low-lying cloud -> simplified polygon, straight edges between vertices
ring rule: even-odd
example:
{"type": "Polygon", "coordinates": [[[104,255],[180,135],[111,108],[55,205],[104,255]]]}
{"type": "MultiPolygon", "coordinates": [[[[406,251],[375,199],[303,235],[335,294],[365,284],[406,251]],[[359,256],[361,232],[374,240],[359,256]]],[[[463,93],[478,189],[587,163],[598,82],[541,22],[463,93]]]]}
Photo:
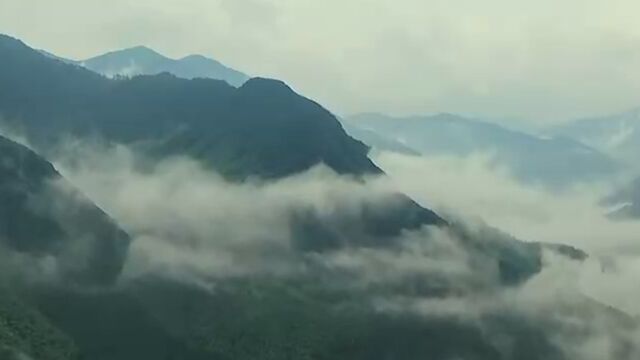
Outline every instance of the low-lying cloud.
{"type": "MultiPolygon", "coordinates": [[[[331,286],[365,294],[371,306],[378,311],[410,313],[416,316],[453,318],[484,329],[489,338],[499,342],[494,318],[504,316],[519,318],[544,332],[570,359],[604,359],[631,358],[638,355],[640,333],[629,317],[640,315],[640,307],[632,300],[640,297],[633,283],[640,271],[640,258],[619,250],[633,247],[635,223],[616,223],[608,220],[596,201],[606,188],[573,189],[560,194],[522,185],[489,165],[486,157],[481,156],[464,159],[406,157],[382,153],[375,159],[391,176],[360,180],[339,176],[322,166],[282,180],[267,182],[255,179],[242,184],[230,183],[191,160],[177,158],[150,165],[126,147],[98,149],[82,145],[63,151],[55,164],[62,174],[117,220],[134,238],[122,281],[132,280],[151,274],[167,276],[211,288],[217,280],[261,276],[288,278],[310,276],[331,286]],[[404,191],[427,206],[433,206],[456,218],[479,219],[526,240],[566,243],[591,251],[593,256],[581,263],[548,251],[544,253],[542,271],[519,286],[503,287],[500,282],[497,262],[473,250],[451,232],[429,227],[401,234],[391,247],[362,247],[351,244],[329,251],[300,251],[295,245],[295,235],[291,229],[291,217],[300,209],[311,209],[323,221],[335,221],[335,214],[358,214],[358,204],[367,201],[384,207],[387,193],[404,191]]],[[[502,344],[506,355],[512,345],[502,344]]]]}
{"type": "Polygon", "coordinates": [[[572,280],[564,283],[593,298],[635,315],[640,315],[640,307],[634,299],[640,298],[635,281],[640,272],[640,221],[616,221],[609,218],[600,203],[604,195],[610,193],[610,187],[602,184],[580,186],[561,192],[550,192],[541,187],[527,186],[514,179],[506,170],[495,169],[488,156],[479,154],[464,158],[456,157],[415,157],[386,153],[376,155],[375,162],[389,173],[397,187],[420,202],[432,204],[441,211],[461,215],[467,219],[479,219],[524,240],[567,244],[583,249],[591,255],[591,259],[572,271],[572,280]]]}
{"type": "Polygon", "coordinates": [[[388,173],[397,187],[422,203],[430,205],[445,213],[452,213],[473,219],[480,219],[523,240],[570,244],[591,252],[606,252],[634,248],[640,252],[640,222],[630,221],[613,221],[607,217],[607,210],[601,206],[601,200],[611,192],[611,184],[594,184],[578,185],[564,191],[550,191],[542,187],[530,186],[517,181],[506,169],[493,165],[489,154],[475,154],[467,157],[449,156],[431,156],[415,157],[383,152],[375,156],[374,161],[388,173]]]}

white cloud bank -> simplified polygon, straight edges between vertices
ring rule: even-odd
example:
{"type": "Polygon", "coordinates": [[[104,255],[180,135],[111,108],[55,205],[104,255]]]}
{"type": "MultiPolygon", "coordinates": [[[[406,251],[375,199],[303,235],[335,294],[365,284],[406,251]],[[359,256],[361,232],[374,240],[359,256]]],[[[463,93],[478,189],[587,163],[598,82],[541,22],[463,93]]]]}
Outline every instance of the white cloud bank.
{"type": "MultiPolygon", "coordinates": [[[[632,248],[636,224],[609,223],[593,204],[597,191],[552,194],[521,185],[505,174],[489,169],[486,157],[480,156],[466,159],[405,157],[383,153],[375,160],[390,173],[391,178],[368,179],[364,183],[341,177],[322,167],[293,177],[273,182],[228,183],[215,174],[186,159],[174,159],[149,167],[126,148],[95,149],[79,146],[55,163],[62,173],[117,220],[135,238],[125,270],[125,280],[156,272],[209,287],[212,279],[252,276],[296,276],[317,270],[331,284],[370,294],[372,306],[383,312],[410,312],[418,316],[455,318],[479,326],[491,326],[485,318],[501,314],[520,318],[535,327],[550,329],[547,335],[564,350],[570,359],[616,359],[626,343],[640,347],[638,329],[626,324],[591,301],[603,303],[633,315],[640,315],[640,308],[635,300],[640,296],[635,280],[640,273],[640,257],[619,248],[632,248]],[[572,243],[593,251],[596,256],[582,263],[549,254],[545,255],[543,271],[519,287],[503,288],[498,285],[496,264],[471,251],[448,233],[427,229],[403,234],[393,248],[360,248],[356,246],[330,252],[302,254],[295,249],[289,221],[294,209],[311,207],[322,221],[335,221],[334,213],[358,212],[358,202],[373,201],[384,207],[387,200],[382,194],[398,189],[403,190],[423,202],[447,209],[462,217],[480,217],[525,239],[572,243]],[[435,297],[426,294],[443,284],[449,291],[435,297]],[[603,262],[599,255],[606,255],[608,260],[603,262]],[[608,236],[599,242],[599,234],[608,236]]],[[[492,328],[487,328],[488,338],[497,341],[492,328]]]]}
{"type": "Polygon", "coordinates": [[[374,161],[391,176],[396,186],[423,204],[429,204],[442,211],[456,214],[468,219],[480,219],[523,240],[569,244],[585,250],[594,258],[572,272],[571,279],[563,282],[563,286],[571,285],[581,292],[610,305],[640,317],[640,306],[636,300],[640,298],[640,291],[636,285],[640,270],[640,221],[613,221],[607,217],[599,202],[611,190],[606,186],[583,186],[559,193],[521,184],[507,173],[490,165],[490,157],[483,155],[475,155],[464,158],[450,156],[436,157],[413,157],[381,152],[374,161]]]}

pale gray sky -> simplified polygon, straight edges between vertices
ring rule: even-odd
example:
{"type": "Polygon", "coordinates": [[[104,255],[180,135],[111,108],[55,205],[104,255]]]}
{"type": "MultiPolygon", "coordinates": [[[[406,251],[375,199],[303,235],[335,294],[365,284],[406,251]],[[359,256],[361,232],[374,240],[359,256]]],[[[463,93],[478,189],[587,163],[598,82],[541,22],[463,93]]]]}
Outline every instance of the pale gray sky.
{"type": "Polygon", "coordinates": [[[640,105],[640,1],[634,0],[248,0],[0,0],[0,32],[19,37],[31,45],[71,58],[84,58],[110,50],[137,45],[146,45],[173,57],[196,53],[211,56],[247,73],[284,79],[299,91],[339,113],[374,111],[400,114],[445,111],[505,118],[525,118],[536,124],[572,117],[620,111],[640,105]]]}

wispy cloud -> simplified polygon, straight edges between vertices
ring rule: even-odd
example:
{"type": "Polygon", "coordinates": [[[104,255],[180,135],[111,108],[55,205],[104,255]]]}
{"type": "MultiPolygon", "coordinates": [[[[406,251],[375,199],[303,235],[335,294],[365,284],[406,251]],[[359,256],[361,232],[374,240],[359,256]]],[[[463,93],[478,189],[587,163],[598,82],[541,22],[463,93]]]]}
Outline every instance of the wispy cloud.
{"type": "MultiPolygon", "coordinates": [[[[639,296],[633,285],[638,273],[639,256],[622,257],[617,248],[629,245],[631,227],[618,228],[606,221],[593,202],[595,193],[576,190],[563,194],[552,194],[516,183],[506,174],[490,173],[483,155],[464,160],[405,158],[383,153],[376,161],[390,171],[391,178],[372,178],[362,182],[340,177],[323,167],[289,178],[272,182],[252,181],[242,184],[230,183],[188,159],[174,159],[150,166],[126,148],[94,149],[83,146],[75,149],[82,157],[60,158],[56,165],[64,174],[118,220],[135,238],[126,267],[124,281],[151,274],[167,276],[211,288],[217,280],[262,276],[285,278],[310,277],[336,289],[359,292],[376,311],[409,313],[415,316],[449,318],[483,329],[490,341],[500,341],[502,328],[497,318],[520,319],[544,334],[571,359],[619,359],[622,351],[638,351],[638,329],[616,311],[637,315],[640,309],[632,300],[639,296]],[[573,261],[553,253],[545,253],[542,271],[520,286],[505,287],[500,284],[497,261],[474,250],[452,232],[430,228],[407,232],[396,238],[391,248],[348,246],[321,252],[305,252],[295,247],[295,236],[291,231],[291,219],[296,210],[312,208],[320,221],[333,222],[342,215],[357,216],[358,202],[379,199],[379,206],[385,206],[385,193],[401,189],[421,200],[455,212],[455,217],[483,217],[489,222],[532,240],[561,241],[585,246],[596,255],[583,262],[573,261]],[[588,206],[589,227],[581,226],[583,220],[575,218],[580,206],[588,206]],[[608,246],[597,243],[599,233],[607,236],[608,246]],[[580,232],[589,239],[580,242],[580,232]]],[[[500,346],[506,354],[512,347],[505,343],[500,346]]]]}

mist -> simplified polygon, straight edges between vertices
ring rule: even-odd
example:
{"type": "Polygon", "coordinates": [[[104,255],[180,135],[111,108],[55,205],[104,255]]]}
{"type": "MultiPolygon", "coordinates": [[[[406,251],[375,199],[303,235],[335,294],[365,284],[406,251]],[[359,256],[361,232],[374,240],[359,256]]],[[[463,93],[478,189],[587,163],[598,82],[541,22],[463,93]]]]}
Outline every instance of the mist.
{"type": "Polygon", "coordinates": [[[607,217],[608,208],[601,206],[602,199],[611,194],[618,182],[606,182],[579,184],[562,191],[553,190],[540,186],[525,184],[515,179],[506,168],[497,166],[491,160],[491,154],[476,153],[466,157],[450,156],[425,156],[419,157],[383,152],[374,156],[374,161],[389,175],[396,186],[423,204],[432,206],[444,213],[451,213],[470,219],[482,220],[523,240],[570,244],[591,252],[604,253],[620,251],[639,250],[640,221],[615,221],[607,217]]]}
{"type": "MultiPolygon", "coordinates": [[[[300,174],[272,182],[253,178],[244,183],[230,183],[212,171],[187,158],[174,158],[152,165],[125,146],[98,148],[82,143],[72,143],[54,162],[59,171],[120,223],[134,238],[121,282],[126,283],[150,275],[168,276],[215,292],[216,282],[242,278],[309,279],[339,289],[361,293],[372,308],[385,313],[399,312],[416,316],[453,318],[480,327],[490,334],[499,333],[491,319],[509,314],[520,317],[547,333],[570,359],[617,359],[623,351],[636,351],[640,345],[638,329],[617,318],[616,311],[639,317],[640,308],[634,300],[640,297],[634,281],[640,273],[640,256],[631,251],[640,224],[612,222],[596,202],[609,189],[605,186],[575,188],[560,194],[521,184],[504,171],[496,171],[485,154],[464,159],[415,157],[381,153],[374,160],[390,175],[360,179],[341,177],[322,165],[300,174]],[[338,224],[341,216],[358,216],[359,204],[372,201],[381,207],[388,206],[387,194],[403,190],[425,206],[431,207],[473,229],[483,229],[487,223],[524,240],[570,244],[589,252],[590,258],[579,262],[545,250],[542,270],[521,285],[504,287],[500,282],[496,260],[470,249],[455,233],[432,227],[402,233],[391,247],[370,247],[347,243],[328,251],[305,251],[297,247],[291,219],[302,210],[311,210],[321,221],[338,224]]],[[[504,352],[509,353],[510,346],[504,344],[504,352]]]]}
{"type": "Polygon", "coordinates": [[[518,2],[503,0],[370,0],[316,2],[308,0],[214,0],[170,1],[23,0],[0,3],[0,72],[0,131],[16,142],[0,140],[0,359],[152,358],[281,359],[387,358],[605,360],[640,359],[640,220],[622,219],[636,215],[639,203],[627,180],[637,177],[635,128],[640,100],[640,26],[633,14],[640,13],[640,3],[624,0],[610,3],[593,0],[518,2]],[[184,61],[189,70],[136,77],[137,72],[173,69],[155,52],[184,61]],[[438,114],[434,127],[390,123],[417,114],[438,114]],[[240,72],[237,84],[214,71],[217,61],[240,72]],[[106,70],[112,61],[132,64],[118,76],[106,70]],[[86,60],[109,52],[121,55],[96,61],[104,66],[89,67],[86,60]],[[430,140],[408,136],[423,131],[435,136],[430,140]]]}

